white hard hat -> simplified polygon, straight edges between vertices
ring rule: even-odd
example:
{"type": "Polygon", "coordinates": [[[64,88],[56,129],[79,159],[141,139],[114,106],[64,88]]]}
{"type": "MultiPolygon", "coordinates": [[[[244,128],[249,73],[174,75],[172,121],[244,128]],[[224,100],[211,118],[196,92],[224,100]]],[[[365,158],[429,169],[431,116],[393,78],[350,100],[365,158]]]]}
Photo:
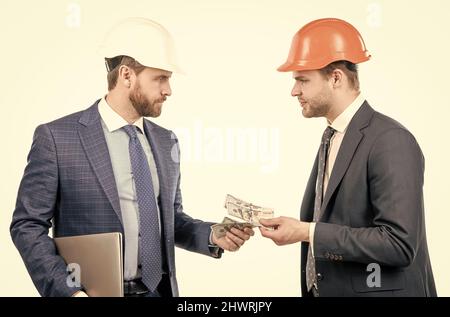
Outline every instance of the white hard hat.
{"type": "Polygon", "coordinates": [[[123,55],[131,57],[144,66],[161,69],[177,73],[183,73],[177,62],[175,49],[172,37],[168,31],[160,24],[148,19],[142,18],[128,18],[118,23],[110,29],[99,49],[99,54],[105,58],[112,58],[123,55]]]}

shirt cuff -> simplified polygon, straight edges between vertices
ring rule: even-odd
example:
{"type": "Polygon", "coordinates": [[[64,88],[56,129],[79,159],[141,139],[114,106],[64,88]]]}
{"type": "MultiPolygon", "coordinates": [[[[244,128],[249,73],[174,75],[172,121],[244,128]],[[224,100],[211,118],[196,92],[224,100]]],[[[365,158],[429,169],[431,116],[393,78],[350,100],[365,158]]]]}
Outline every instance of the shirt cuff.
{"type": "Polygon", "coordinates": [[[209,237],[209,241],[208,246],[210,250],[213,257],[218,258],[221,256],[221,248],[219,246],[212,242],[212,237],[213,231],[211,230],[209,237]]]}
{"type": "Polygon", "coordinates": [[[309,243],[311,250],[312,256],[314,256],[314,235],[316,223],[315,222],[311,222],[309,226],[309,243]]]}
{"type": "Polygon", "coordinates": [[[211,229],[209,237],[209,246],[212,247],[217,247],[217,245],[213,243],[212,238],[213,232],[211,229]]]}

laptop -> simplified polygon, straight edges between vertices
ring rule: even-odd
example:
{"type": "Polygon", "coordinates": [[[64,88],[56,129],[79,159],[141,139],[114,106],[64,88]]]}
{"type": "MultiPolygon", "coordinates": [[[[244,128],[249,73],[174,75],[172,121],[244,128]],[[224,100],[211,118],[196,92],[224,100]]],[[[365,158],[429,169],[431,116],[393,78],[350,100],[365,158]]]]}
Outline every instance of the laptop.
{"type": "MultiPolygon", "coordinates": [[[[84,235],[54,238],[58,252],[64,259],[67,264],[72,264],[71,268],[80,268],[80,275],[81,285],[89,296],[96,297],[124,297],[123,282],[123,265],[122,234],[117,231],[112,233],[107,233],[84,235]]],[[[71,273],[75,276],[78,275],[71,273]]]]}

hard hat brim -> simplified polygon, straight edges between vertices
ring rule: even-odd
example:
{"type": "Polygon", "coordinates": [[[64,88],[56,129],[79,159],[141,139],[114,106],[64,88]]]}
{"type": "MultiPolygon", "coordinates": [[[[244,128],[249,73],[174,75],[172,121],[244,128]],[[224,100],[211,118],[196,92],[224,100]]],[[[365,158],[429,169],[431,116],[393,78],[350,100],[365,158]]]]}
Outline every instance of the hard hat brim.
{"type": "Polygon", "coordinates": [[[142,65],[147,67],[160,69],[180,74],[186,73],[178,65],[175,48],[172,37],[168,31],[161,25],[155,21],[144,18],[135,17],[125,19],[119,22],[109,30],[97,51],[101,58],[113,58],[121,55],[130,57],[134,59],[142,65]]]}
{"type": "Polygon", "coordinates": [[[334,62],[341,61],[348,61],[357,64],[367,61],[372,57],[367,51],[363,55],[356,57],[352,58],[352,59],[344,57],[335,57],[331,59],[325,57],[323,60],[311,61],[299,61],[295,62],[291,61],[287,61],[283,64],[277,68],[277,71],[282,72],[297,71],[316,70],[321,69],[334,62]]]}

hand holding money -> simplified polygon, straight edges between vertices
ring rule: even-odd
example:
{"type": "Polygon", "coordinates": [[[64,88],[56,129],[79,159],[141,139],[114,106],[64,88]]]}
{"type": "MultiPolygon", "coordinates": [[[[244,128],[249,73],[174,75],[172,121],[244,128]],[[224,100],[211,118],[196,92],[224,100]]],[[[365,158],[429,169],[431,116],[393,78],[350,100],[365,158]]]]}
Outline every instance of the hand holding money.
{"type": "Polygon", "coordinates": [[[238,222],[230,218],[226,217],[225,217],[221,223],[215,224],[211,226],[211,228],[213,232],[216,237],[221,238],[226,235],[226,232],[230,232],[232,228],[235,228],[242,231],[246,228],[250,228],[250,229],[254,227],[252,224],[244,222],[238,222]]]}
{"type": "Polygon", "coordinates": [[[233,196],[228,194],[225,201],[225,207],[229,215],[236,217],[243,220],[248,223],[254,226],[261,226],[259,219],[270,219],[274,217],[274,209],[272,208],[261,207],[244,201],[233,196]]]}
{"type": "Polygon", "coordinates": [[[240,223],[233,220],[229,218],[225,217],[222,223],[213,225],[212,224],[211,228],[213,232],[212,238],[212,242],[225,250],[230,251],[237,251],[250,237],[254,235],[253,226],[247,223],[240,223]]]}
{"type": "Polygon", "coordinates": [[[262,207],[246,202],[231,195],[226,195],[225,207],[230,216],[236,218],[225,217],[222,222],[211,226],[213,233],[213,240],[215,239],[224,242],[227,247],[234,248],[235,249],[230,251],[236,251],[240,246],[254,234],[252,228],[261,226],[259,219],[271,219],[274,215],[274,209],[262,207]]]}

